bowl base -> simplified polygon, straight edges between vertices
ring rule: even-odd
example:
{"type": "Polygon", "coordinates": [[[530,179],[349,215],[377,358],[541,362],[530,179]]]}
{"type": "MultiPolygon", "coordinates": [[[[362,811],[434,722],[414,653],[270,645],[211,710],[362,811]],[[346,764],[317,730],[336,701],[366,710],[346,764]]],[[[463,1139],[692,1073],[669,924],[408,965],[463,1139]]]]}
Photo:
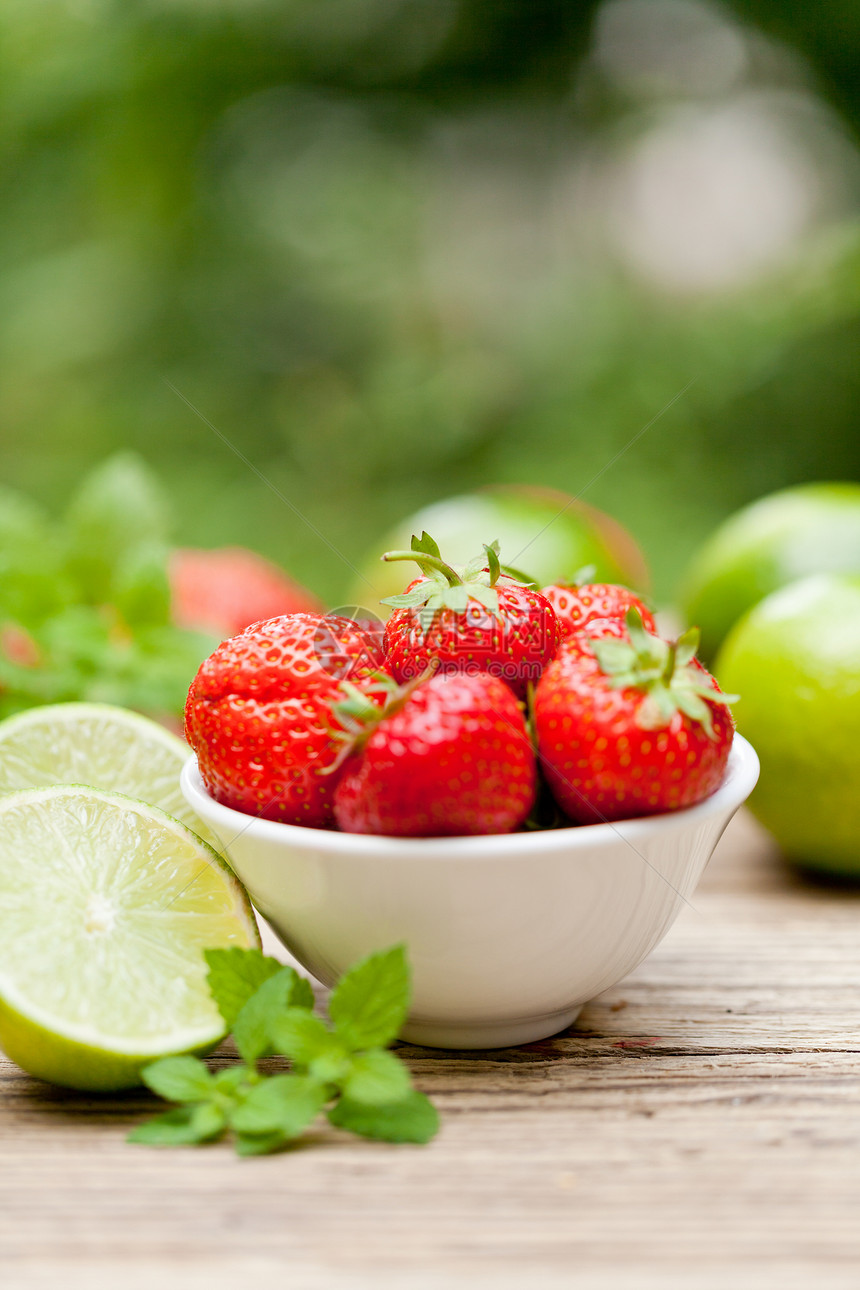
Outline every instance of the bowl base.
{"type": "Polygon", "coordinates": [[[575,1021],[584,1005],[579,1004],[572,1008],[517,1021],[481,1023],[436,1023],[419,1019],[407,1022],[400,1034],[401,1041],[427,1047],[465,1050],[506,1048],[545,1039],[565,1029],[575,1021]]]}

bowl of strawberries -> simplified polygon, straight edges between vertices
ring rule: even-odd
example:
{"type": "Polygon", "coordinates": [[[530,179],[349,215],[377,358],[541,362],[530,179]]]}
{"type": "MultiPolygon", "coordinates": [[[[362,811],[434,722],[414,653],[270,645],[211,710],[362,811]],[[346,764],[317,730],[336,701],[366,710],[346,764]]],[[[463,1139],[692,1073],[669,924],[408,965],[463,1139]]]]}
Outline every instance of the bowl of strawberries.
{"type": "Polygon", "coordinates": [[[186,736],[194,751],[182,773],[187,801],[214,832],[255,905],[294,956],[319,980],[330,985],[358,958],[399,941],[407,944],[413,975],[412,1006],[403,1037],[415,1043],[452,1048],[495,1048],[541,1039],[572,1024],[584,1003],[631,971],[660,941],[691,894],[725,826],[755,785],[759,765],[754,751],[735,731],[728,700],[697,658],[694,630],[672,641],[660,637],[648,608],[627,588],[583,582],[539,590],[501,562],[494,543],[462,569],[446,563],[432,539],[423,533],[408,552],[387,552],[387,560],[414,559],[420,574],[389,602],[393,611],[385,626],[336,615],[297,613],[257,623],[221,645],[202,665],[187,695],[186,736]]]}

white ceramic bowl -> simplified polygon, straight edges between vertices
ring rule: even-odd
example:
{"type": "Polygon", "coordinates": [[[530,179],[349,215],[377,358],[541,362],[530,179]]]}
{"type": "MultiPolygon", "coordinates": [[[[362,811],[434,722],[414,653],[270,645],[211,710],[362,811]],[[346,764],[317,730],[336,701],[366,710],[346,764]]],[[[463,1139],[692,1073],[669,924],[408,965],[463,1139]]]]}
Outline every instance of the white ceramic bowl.
{"type": "Polygon", "coordinates": [[[253,902],[297,960],[327,986],[363,955],[405,941],[413,969],[413,1003],[403,1039],[432,1047],[493,1048],[533,1041],[553,1034],[573,1023],[584,1003],[623,978],[658,944],[693,891],[722,832],[757,780],[760,765],[752,747],[736,734],[723,784],[711,797],[689,809],[650,818],[534,833],[439,839],[400,839],[314,830],[250,817],[213,801],[204,788],[193,756],[185,765],[180,783],[187,801],[217,835],[253,902]]]}

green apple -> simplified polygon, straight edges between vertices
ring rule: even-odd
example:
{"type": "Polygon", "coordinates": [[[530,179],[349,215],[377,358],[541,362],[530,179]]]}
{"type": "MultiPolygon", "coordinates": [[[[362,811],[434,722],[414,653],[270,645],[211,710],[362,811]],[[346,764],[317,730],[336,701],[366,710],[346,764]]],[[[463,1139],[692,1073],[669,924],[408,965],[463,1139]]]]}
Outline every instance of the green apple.
{"type": "Polygon", "coordinates": [[[775,836],[788,857],[801,866],[860,882],[860,576],[822,573],[790,584],[766,596],[733,627],[718,657],[715,671],[723,688],[741,695],[734,709],[740,732],[753,743],[761,760],[761,778],[750,800],[751,809],[775,836]]]}
{"type": "Polygon", "coordinates": [[[403,565],[382,563],[380,556],[387,550],[408,549],[412,535],[426,530],[436,540],[446,560],[461,565],[480,552],[483,545],[499,539],[502,562],[524,572],[541,586],[568,579],[583,567],[594,566],[594,580],[619,582],[638,590],[646,590],[649,578],[644,558],[633,538],[610,516],[565,493],[546,488],[518,485],[500,485],[439,501],[407,517],[374,546],[360,566],[360,574],[351,587],[351,600],[376,611],[380,598],[401,592],[412,575],[403,565]]]}
{"type": "Polygon", "coordinates": [[[688,621],[700,627],[702,657],[713,658],[730,628],[745,612],[771,592],[799,578],[818,573],[860,573],[860,483],[809,483],[773,493],[738,511],[719,527],[698,553],[688,571],[681,597],[688,621]]]}

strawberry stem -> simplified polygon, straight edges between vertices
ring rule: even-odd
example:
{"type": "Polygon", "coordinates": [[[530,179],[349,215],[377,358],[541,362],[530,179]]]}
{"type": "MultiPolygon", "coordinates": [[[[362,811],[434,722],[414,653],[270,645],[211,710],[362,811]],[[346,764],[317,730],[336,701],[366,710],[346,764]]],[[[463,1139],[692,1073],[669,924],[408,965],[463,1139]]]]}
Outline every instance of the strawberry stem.
{"type": "Polygon", "coordinates": [[[453,567],[439,557],[422,552],[412,551],[391,551],[383,554],[382,559],[387,562],[391,562],[407,560],[414,561],[423,572],[427,573],[432,571],[440,573],[446,578],[450,586],[462,585],[463,580],[453,567]]]}

